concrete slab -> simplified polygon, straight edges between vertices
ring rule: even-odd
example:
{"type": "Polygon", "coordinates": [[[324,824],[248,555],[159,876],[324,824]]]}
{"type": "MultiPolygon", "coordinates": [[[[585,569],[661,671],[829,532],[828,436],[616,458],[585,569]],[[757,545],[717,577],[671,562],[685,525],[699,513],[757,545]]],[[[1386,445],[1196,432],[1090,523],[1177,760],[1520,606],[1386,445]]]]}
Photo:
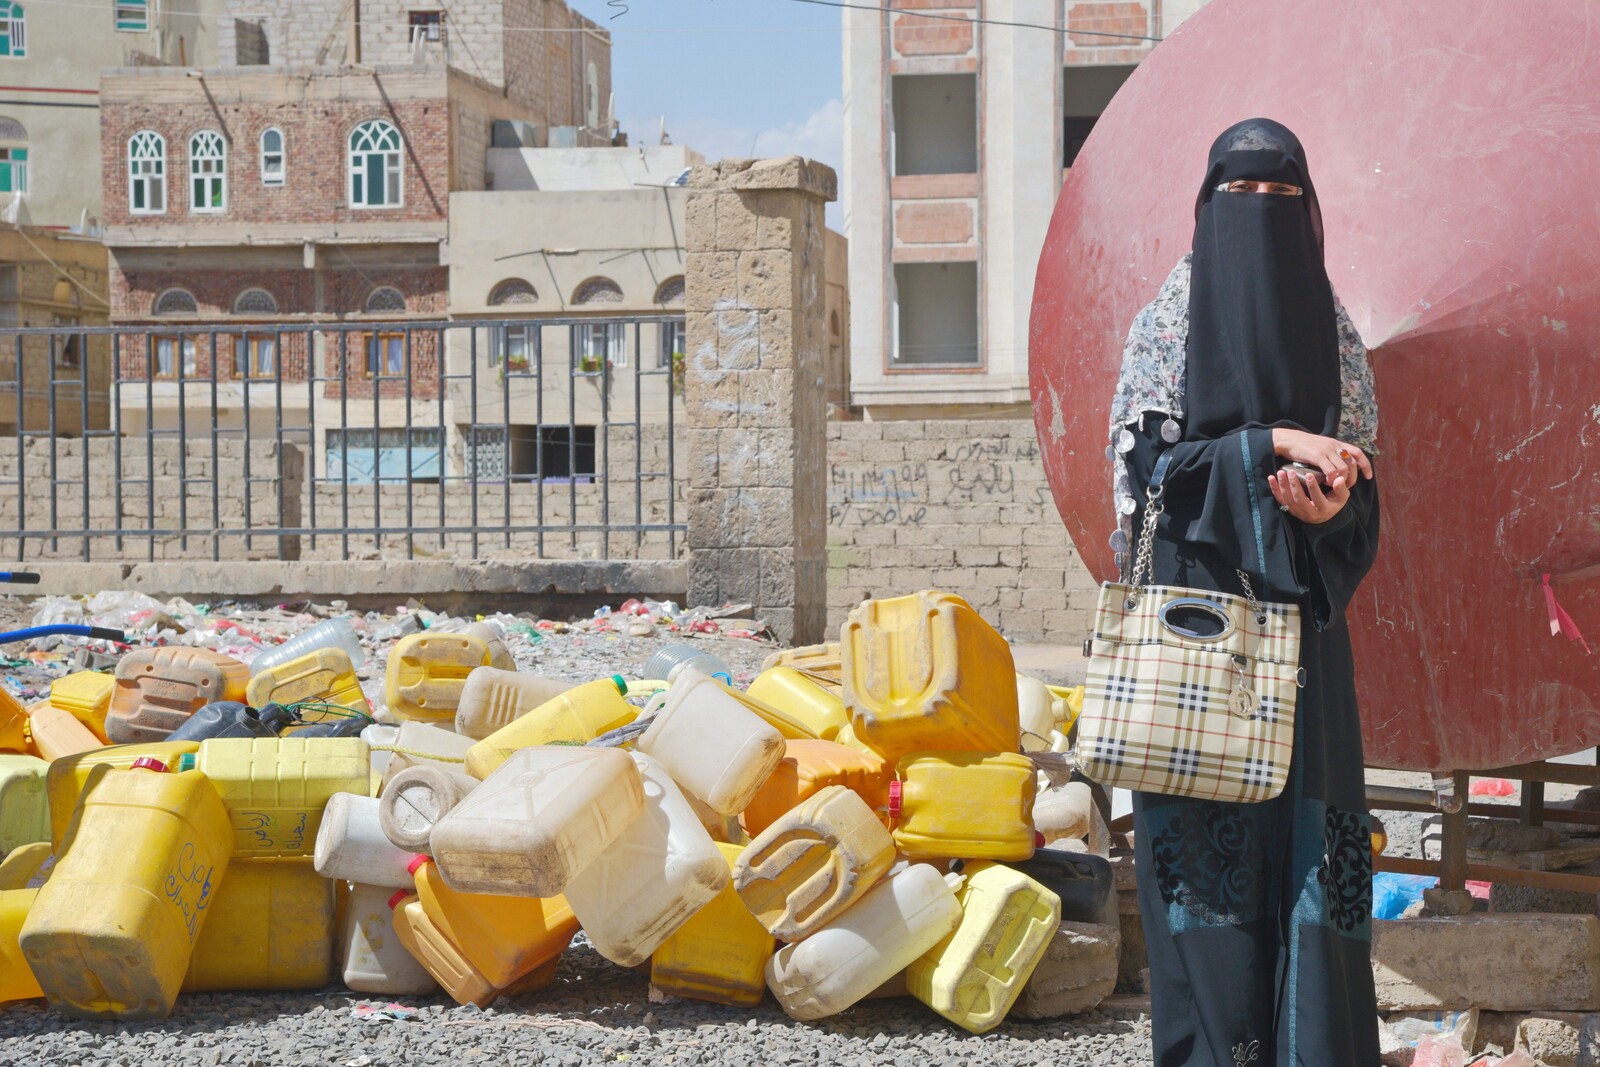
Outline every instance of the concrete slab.
{"type": "Polygon", "coordinates": [[[1091,1010],[1110,994],[1117,982],[1120,936],[1118,926],[1073,922],[1062,922],[1044,957],[1029,978],[1011,1012],[1013,1016],[1025,1019],[1055,1018],[1091,1010]]]}
{"type": "Polygon", "coordinates": [[[1490,1011],[1593,1011],[1600,1007],[1600,919],[1592,915],[1488,914],[1373,922],[1372,956],[1379,1011],[1477,1007],[1490,1011]]]}

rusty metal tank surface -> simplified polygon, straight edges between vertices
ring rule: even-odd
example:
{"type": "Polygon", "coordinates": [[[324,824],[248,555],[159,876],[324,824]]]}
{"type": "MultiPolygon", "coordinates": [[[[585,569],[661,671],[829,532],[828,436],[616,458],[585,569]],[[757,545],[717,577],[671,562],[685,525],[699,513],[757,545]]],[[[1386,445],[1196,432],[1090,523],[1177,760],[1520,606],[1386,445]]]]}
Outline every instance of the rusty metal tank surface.
{"type": "Polygon", "coordinates": [[[1378,391],[1382,546],[1377,564],[1350,608],[1367,762],[1405,769],[1479,769],[1573,752],[1600,742],[1600,657],[1552,630],[1548,589],[1593,647],[1600,644],[1600,359],[1600,273],[1595,268],[1600,202],[1592,193],[1600,140],[1591,105],[1600,95],[1600,53],[1574,46],[1591,35],[1584,4],[1531,0],[1512,18],[1465,18],[1452,0],[1358,0],[1336,5],[1215,0],[1186,22],[1137,69],[1100,120],[1062,188],[1040,259],[1030,329],[1031,394],[1046,472],[1064,522],[1096,580],[1112,576],[1112,517],[1106,449],[1109,405],[1129,324],[1191,244],[1194,202],[1212,138],[1234,122],[1257,114],[1283,120],[1303,141],[1325,219],[1327,273],[1370,350],[1378,391]]]}

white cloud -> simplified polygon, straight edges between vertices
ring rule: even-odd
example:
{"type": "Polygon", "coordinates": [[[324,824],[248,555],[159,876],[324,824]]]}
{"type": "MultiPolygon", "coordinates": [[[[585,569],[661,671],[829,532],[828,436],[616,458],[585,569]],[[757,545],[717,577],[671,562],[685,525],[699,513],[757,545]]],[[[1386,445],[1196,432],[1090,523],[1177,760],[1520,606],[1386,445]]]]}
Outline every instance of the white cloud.
{"type": "MultiPolygon", "coordinates": [[[[798,154],[827,164],[842,174],[843,125],[841,100],[836,98],[822,103],[801,120],[759,130],[728,125],[712,118],[677,118],[667,115],[666,130],[673,143],[690,146],[712,161],[728,157],[771,157],[798,154]]],[[[655,144],[660,126],[660,116],[630,116],[621,124],[634,144],[655,144]]],[[[827,224],[837,229],[842,225],[841,205],[836,201],[827,206],[827,224]]]]}

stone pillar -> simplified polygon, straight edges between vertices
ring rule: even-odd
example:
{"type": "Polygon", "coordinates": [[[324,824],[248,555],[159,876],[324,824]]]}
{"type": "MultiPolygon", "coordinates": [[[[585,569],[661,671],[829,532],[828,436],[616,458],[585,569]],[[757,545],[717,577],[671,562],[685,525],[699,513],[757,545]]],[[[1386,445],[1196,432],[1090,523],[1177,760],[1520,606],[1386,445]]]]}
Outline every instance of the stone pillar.
{"type": "Polygon", "coordinates": [[[688,421],[688,487],[689,602],[694,605],[749,600],[782,641],[804,644],[823,641],[826,611],[826,548],[824,352],[824,204],[836,197],[836,175],[830,167],[796,156],[769,160],[727,160],[693,169],[686,212],[686,417],[688,421]]]}

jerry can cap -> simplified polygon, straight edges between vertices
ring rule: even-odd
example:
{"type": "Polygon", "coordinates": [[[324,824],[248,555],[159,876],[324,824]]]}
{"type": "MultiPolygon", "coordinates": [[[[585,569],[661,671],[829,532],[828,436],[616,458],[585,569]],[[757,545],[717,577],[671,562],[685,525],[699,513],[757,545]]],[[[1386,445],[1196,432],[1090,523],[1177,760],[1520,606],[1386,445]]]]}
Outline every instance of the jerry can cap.
{"type": "Polygon", "coordinates": [[[900,817],[902,809],[903,783],[897,779],[889,782],[888,787],[888,814],[891,820],[898,821],[900,817]]]}
{"type": "Polygon", "coordinates": [[[180,755],[178,762],[178,772],[185,772],[195,769],[197,761],[195,752],[188,752],[180,755]]]}
{"type": "Polygon", "coordinates": [[[433,862],[432,857],[424,854],[417,854],[409,863],[407,868],[408,874],[415,874],[422,867],[429,863],[433,862]]]}
{"type": "Polygon", "coordinates": [[[390,910],[395,910],[406,898],[416,895],[414,890],[401,888],[397,890],[387,901],[387,905],[390,910]]]}
{"type": "Polygon", "coordinates": [[[626,696],[628,691],[628,682],[620,675],[612,675],[609,680],[618,688],[619,695],[626,696]]]}
{"type": "Polygon", "coordinates": [[[167,764],[155,756],[144,756],[137,759],[130,764],[130,769],[141,769],[150,770],[160,773],[165,773],[169,770],[167,764]]]}

